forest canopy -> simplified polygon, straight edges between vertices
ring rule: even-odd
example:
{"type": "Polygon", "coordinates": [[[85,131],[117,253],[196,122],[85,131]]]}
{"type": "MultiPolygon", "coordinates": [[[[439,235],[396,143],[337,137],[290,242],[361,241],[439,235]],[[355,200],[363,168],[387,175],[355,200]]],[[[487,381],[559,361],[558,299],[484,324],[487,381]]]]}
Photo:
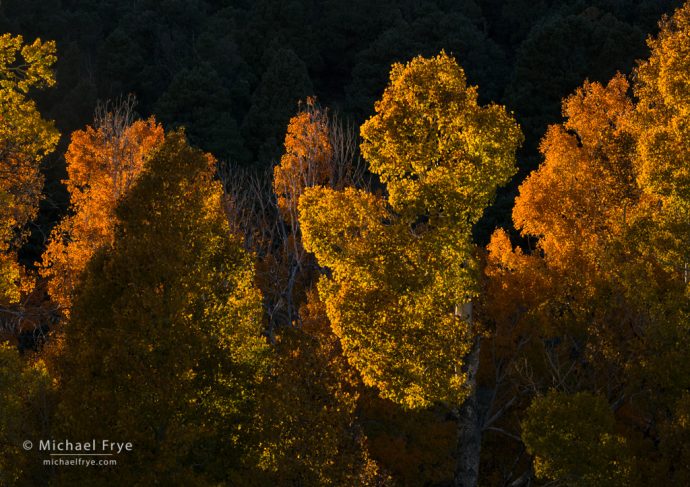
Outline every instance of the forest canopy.
{"type": "Polygon", "coordinates": [[[690,2],[624,0],[310,1],[170,0],[4,0],[0,5],[0,486],[144,485],[239,486],[633,486],[690,484],[690,168],[690,2]]]}

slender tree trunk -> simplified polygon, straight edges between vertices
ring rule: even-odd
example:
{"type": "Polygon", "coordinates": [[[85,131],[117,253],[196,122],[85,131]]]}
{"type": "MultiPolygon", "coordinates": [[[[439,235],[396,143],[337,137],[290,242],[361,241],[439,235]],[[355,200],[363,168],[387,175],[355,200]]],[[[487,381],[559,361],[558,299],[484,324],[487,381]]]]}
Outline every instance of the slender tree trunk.
{"type": "Polygon", "coordinates": [[[471,351],[465,359],[468,377],[467,382],[470,394],[463,404],[456,411],[458,433],[457,454],[457,461],[454,479],[453,487],[476,487],[478,483],[482,433],[482,429],[476,383],[476,376],[479,364],[480,339],[478,336],[471,351]]]}

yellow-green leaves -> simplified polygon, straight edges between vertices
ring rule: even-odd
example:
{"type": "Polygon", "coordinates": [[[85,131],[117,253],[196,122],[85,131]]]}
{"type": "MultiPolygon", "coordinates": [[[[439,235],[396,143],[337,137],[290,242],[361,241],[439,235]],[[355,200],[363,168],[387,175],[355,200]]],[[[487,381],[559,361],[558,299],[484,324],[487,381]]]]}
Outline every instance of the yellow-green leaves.
{"type": "Polygon", "coordinates": [[[392,67],[389,85],[376,105],[376,114],[360,128],[363,139],[361,149],[371,168],[387,186],[389,203],[396,212],[430,212],[434,217],[451,219],[455,226],[461,225],[463,231],[479,218],[498,186],[505,183],[514,173],[514,155],[523,138],[520,129],[503,107],[492,104],[484,107],[477,105],[477,88],[467,85],[465,73],[453,58],[443,52],[430,60],[419,56],[405,65],[397,64],[392,67]]]}
{"type": "Polygon", "coordinates": [[[659,207],[650,207],[654,214],[652,218],[659,230],[655,244],[656,250],[665,261],[666,268],[682,275],[690,258],[690,223],[690,167],[688,163],[690,157],[690,3],[686,3],[670,19],[666,19],[657,38],[650,39],[651,57],[638,66],[634,90],[638,100],[631,127],[637,138],[637,153],[636,160],[639,186],[653,203],[658,202],[659,207]]]}
{"type": "Polygon", "coordinates": [[[31,44],[24,44],[22,36],[13,36],[9,34],[2,34],[0,38],[0,87],[4,90],[15,90],[26,94],[31,88],[43,88],[53,86],[55,82],[52,67],[57,60],[55,41],[42,42],[39,38],[31,44]]]}
{"type": "Polygon", "coordinates": [[[300,199],[299,208],[305,248],[315,253],[320,265],[330,269],[330,277],[322,277],[318,288],[332,326],[341,341],[346,357],[360,372],[365,383],[377,387],[381,395],[409,408],[424,407],[437,400],[459,405],[468,393],[462,359],[469,352],[478,329],[454,314],[457,305],[471,300],[477,293],[475,263],[470,232],[499,185],[506,183],[514,172],[514,153],[522,139],[518,126],[503,108],[493,105],[482,107],[477,104],[476,88],[467,86],[463,71],[452,58],[444,53],[430,59],[419,57],[405,65],[394,65],[390,83],[376,109],[377,114],[362,126],[362,151],[374,171],[386,184],[387,196],[378,196],[356,189],[337,191],[326,188],[308,188],[300,199]]]}
{"type": "Polygon", "coordinates": [[[0,304],[16,302],[20,293],[17,282],[20,273],[13,254],[23,235],[19,230],[36,214],[43,184],[43,177],[40,171],[40,163],[46,155],[53,151],[58,141],[59,135],[52,122],[42,119],[34,102],[26,97],[30,88],[41,88],[55,84],[51,68],[55,61],[55,46],[53,42],[42,43],[39,39],[30,45],[24,45],[22,36],[0,35],[0,281],[0,304]]]}
{"type": "Polygon", "coordinates": [[[523,432],[522,437],[530,453],[535,456],[534,464],[535,474],[541,479],[560,480],[565,485],[574,487],[579,486],[626,487],[630,485],[633,465],[624,438],[616,434],[614,416],[605,398],[588,393],[562,394],[551,391],[545,396],[536,398],[530,407],[522,424],[523,432]]]}
{"type": "MultiPolygon", "coordinates": [[[[116,473],[93,471],[81,477],[96,485],[115,478],[118,484],[141,481],[208,485],[221,483],[238,464],[244,445],[239,439],[245,434],[255,383],[261,370],[265,345],[261,335],[261,294],[255,286],[252,259],[242,248],[238,238],[232,235],[221,204],[222,189],[214,178],[214,159],[188,146],[182,132],[169,134],[148,160],[144,170],[116,208],[115,238],[92,257],[76,295],[69,323],[65,325],[64,349],[58,363],[63,395],[59,417],[63,434],[76,438],[120,437],[137,444],[136,450],[116,473]],[[210,447],[214,453],[211,459],[205,454],[210,447]]],[[[72,472],[65,472],[64,485],[73,485],[72,472]]]]}
{"type": "MultiPolygon", "coordinates": [[[[41,160],[55,148],[59,136],[52,123],[42,119],[34,102],[25,96],[30,88],[41,88],[54,85],[54,79],[51,69],[56,59],[54,42],[42,43],[38,39],[31,45],[23,45],[22,36],[13,37],[4,33],[0,38],[0,191],[5,191],[12,196],[14,210],[10,213],[15,225],[21,226],[34,214],[42,186],[42,179],[38,166],[41,160]]],[[[4,210],[0,216],[6,217],[4,210]]]]}

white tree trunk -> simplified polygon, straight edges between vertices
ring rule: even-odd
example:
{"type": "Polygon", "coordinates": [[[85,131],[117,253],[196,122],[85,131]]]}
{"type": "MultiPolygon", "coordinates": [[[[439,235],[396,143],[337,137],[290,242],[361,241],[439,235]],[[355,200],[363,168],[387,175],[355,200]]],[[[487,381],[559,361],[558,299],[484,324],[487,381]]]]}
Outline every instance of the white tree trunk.
{"type": "MultiPolygon", "coordinates": [[[[457,424],[457,461],[454,478],[454,487],[476,487],[478,483],[482,433],[482,429],[476,383],[476,376],[479,365],[479,358],[481,341],[478,335],[470,352],[465,358],[465,366],[467,374],[467,386],[469,390],[469,395],[465,401],[455,412],[457,424]]],[[[472,323],[472,310],[470,302],[469,307],[465,304],[455,312],[463,318],[472,323]]]]}

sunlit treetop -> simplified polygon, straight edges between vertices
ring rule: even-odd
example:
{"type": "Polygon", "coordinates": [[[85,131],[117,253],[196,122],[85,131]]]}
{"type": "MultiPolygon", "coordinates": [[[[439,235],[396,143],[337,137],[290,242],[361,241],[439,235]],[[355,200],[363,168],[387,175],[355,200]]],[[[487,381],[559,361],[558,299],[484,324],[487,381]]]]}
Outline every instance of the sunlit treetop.
{"type": "Polygon", "coordinates": [[[514,173],[514,153],[523,139],[518,126],[502,107],[494,105],[479,107],[475,88],[467,85],[464,73],[453,58],[444,53],[433,58],[418,57],[405,65],[393,65],[390,83],[376,107],[376,114],[361,127],[363,153],[373,171],[386,185],[388,195],[380,196],[351,188],[339,192],[325,187],[307,188],[300,199],[299,208],[305,248],[315,254],[320,265],[330,268],[331,276],[320,279],[319,288],[333,330],[340,339],[345,356],[360,373],[366,384],[377,387],[382,396],[410,408],[424,407],[437,400],[460,405],[468,392],[463,362],[473,345],[477,329],[454,311],[477,295],[476,264],[470,226],[479,218],[499,185],[505,184],[514,173]]]}
{"type": "Polygon", "coordinates": [[[57,60],[55,41],[42,42],[39,38],[31,44],[24,44],[22,36],[13,36],[9,34],[2,34],[0,38],[0,87],[4,90],[8,89],[19,91],[25,94],[32,88],[43,88],[53,86],[55,82],[54,74],[52,68],[57,60]]]}
{"type": "Polygon", "coordinates": [[[639,173],[640,185],[648,191],[668,196],[676,195],[690,202],[690,167],[687,163],[690,152],[690,139],[687,135],[690,128],[690,3],[686,3],[683,7],[679,8],[671,18],[664,19],[660,33],[656,38],[650,38],[648,42],[651,52],[649,59],[638,65],[634,90],[639,101],[633,126],[639,131],[639,173]]]}
{"type": "Polygon", "coordinates": [[[275,166],[273,187],[278,199],[278,206],[284,218],[288,219],[287,214],[296,212],[297,201],[304,187],[314,185],[326,185],[331,175],[331,167],[329,163],[333,153],[333,149],[329,139],[329,130],[327,113],[319,108],[312,98],[308,98],[305,106],[298,114],[291,118],[288,126],[284,144],[285,152],[281,158],[280,163],[275,166]]]}
{"type": "Polygon", "coordinates": [[[633,108],[631,100],[627,97],[628,84],[624,76],[618,74],[606,85],[587,82],[563,102],[564,123],[550,126],[540,145],[544,160],[539,169],[531,174],[520,187],[520,194],[516,201],[513,213],[514,224],[523,234],[539,237],[539,245],[552,265],[575,268],[574,263],[594,262],[605,244],[620,233],[632,214],[637,193],[633,163],[631,155],[634,150],[634,141],[627,129],[627,119],[633,108]]]}
{"type": "Polygon", "coordinates": [[[637,144],[635,158],[638,185],[649,202],[648,212],[656,228],[649,233],[651,241],[647,249],[647,254],[656,256],[665,268],[687,283],[687,271],[690,260],[690,168],[690,85],[690,3],[686,3],[670,17],[663,20],[658,36],[647,41],[651,51],[649,59],[640,63],[635,74],[634,92],[638,101],[629,128],[635,135],[637,144]]]}
{"type": "Polygon", "coordinates": [[[414,212],[448,216],[458,224],[473,223],[479,218],[498,186],[505,183],[514,173],[514,150],[523,140],[519,127],[503,107],[493,104],[481,107],[477,102],[477,87],[468,86],[464,71],[451,56],[443,52],[430,60],[419,56],[406,64],[396,64],[392,67],[389,84],[380,100],[375,104],[376,114],[361,127],[362,142],[361,149],[373,172],[379,174],[389,193],[388,201],[395,212],[414,212]]]}
{"type": "Polygon", "coordinates": [[[146,160],[154,150],[162,144],[164,137],[163,127],[150,119],[115,128],[115,123],[104,123],[96,128],[89,126],[72,134],[72,139],[65,156],[69,178],[65,182],[70,195],[72,214],[65,217],[54,230],[43,258],[42,275],[50,279],[48,289],[52,299],[68,316],[72,296],[80,275],[98,248],[113,241],[116,222],[114,211],[116,206],[134,184],[144,169],[146,160]]]}
{"type": "Polygon", "coordinates": [[[35,214],[43,182],[38,165],[45,156],[55,149],[59,135],[52,123],[42,119],[34,102],[25,96],[30,89],[51,86],[55,83],[52,67],[56,59],[54,42],[43,43],[37,39],[32,45],[24,45],[22,36],[0,35],[0,192],[8,192],[12,197],[11,225],[22,226],[35,214]]]}
{"type": "Polygon", "coordinates": [[[56,60],[54,42],[42,42],[38,39],[32,44],[24,44],[22,37],[3,34],[0,38],[0,304],[15,302],[20,296],[19,280],[22,273],[13,252],[23,243],[26,233],[22,229],[36,215],[43,185],[43,177],[40,170],[40,162],[54,150],[60,137],[53,123],[43,119],[37,109],[35,102],[26,97],[30,89],[52,86],[55,82],[52,67],[56,60]]]}

